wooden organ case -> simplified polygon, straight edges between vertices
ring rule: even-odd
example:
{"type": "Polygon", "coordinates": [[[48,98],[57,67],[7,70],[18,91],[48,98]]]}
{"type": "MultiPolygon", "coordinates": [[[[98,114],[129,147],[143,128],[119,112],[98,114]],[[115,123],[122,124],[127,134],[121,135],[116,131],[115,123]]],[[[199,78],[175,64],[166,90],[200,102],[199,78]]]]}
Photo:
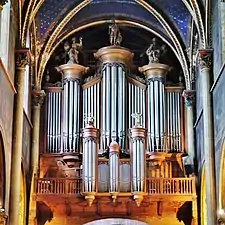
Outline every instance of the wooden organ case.
{"type": "MultiPolygon", "coordinates": [[[[129,49],[114,45],[99,49],[95,54],[95,58],[99,61],[99,72],[93,77],[84,77],[89,68],[76,64],[66,64],[59,66],[58,70],[62,73],[62,82],[54,86],[46,86],[45,112],[45,120],[43,128],[43,138],[40,156],[40,173],[36,180],[35,195],[36,201],[44,201],[57,212],[65,212],[67,216],[88,214],[105,216],[114,215],[130,217],[140,215],[160,216],[172,206],[177,210],[184,202],[196,200],[195,176],[185,176],[182,161],[184,153],[184,135],[185,127],[182,94],[182,86],[169,86],[166,81],[167,73],[171,70],[169,66],[154,62],[139,68],[145,79],[132,74],[129,69],[132,64],[133,54],[129,49]],[[64,210],[60,208],[61,203],[65,205],[64,210]]],[[[197,212],[193,208],[193,214],[197,212]]]]}

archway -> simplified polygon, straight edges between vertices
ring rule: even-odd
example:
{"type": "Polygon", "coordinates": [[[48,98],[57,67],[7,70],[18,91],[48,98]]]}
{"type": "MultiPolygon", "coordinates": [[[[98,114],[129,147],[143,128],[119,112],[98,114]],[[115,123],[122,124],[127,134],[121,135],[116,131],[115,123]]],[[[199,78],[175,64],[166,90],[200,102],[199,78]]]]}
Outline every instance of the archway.
{"type": "Polygon", "coordinates": [[[19,225],[25,225],[26,219],[26,186],[24,174],[22,169],[21,171],[20,180],[20,196],[19,213],[19,225]]]}
{"type": "Polygon", "coordinates": [[[147,225],[149,224],[140,221],[128,219],[114,218],[110,218],[108,219],[103,219],[90,222],[85,224],[86,225],[106,225],[104,224],[111,225],[147,225]]]}
{"type": "Polygon", "coordinates": [[[4,208],[5,194],[5,163],[4,150],[3,139],[0,131],[0,208],[4,208]]]}
{"type": "Polygon", "coordinates": [[[201,183],[201,224],[203,225],[207,225],[207,211],[206,196],[206,181],[205,170],[205,166],[202,167],[201,183]]]}

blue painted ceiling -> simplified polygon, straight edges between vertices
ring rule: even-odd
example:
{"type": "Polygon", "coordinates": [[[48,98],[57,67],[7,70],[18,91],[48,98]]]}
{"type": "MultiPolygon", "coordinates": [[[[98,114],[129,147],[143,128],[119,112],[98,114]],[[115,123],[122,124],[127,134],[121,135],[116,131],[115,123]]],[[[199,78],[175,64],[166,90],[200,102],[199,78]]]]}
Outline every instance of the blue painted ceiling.
{"type": "MultiPolygon", "coordinates": [[[[98,20],[104,18],[117,17],[125,18],[129,18],[134,21],[139,21],[139,22],[155,28],[155,30],[166,34],[166,33],[158,21],[145,9],[133,0],[93,0],[91,4],[80,11],[68,24],[63,30],[63,33],[70,32],[78,24],[86,23],[88,21],[98,20]]],[[[43,41],[50,35],[52,31],[66,15],[72,9],[78,4],[83,1],[79,0],[45,0],[40,8],[38,12],[37,17],[38,38],[43,41]]],[[[178,33],[185,44],[188,36],[189,22],[191,17],[186,7],[181,0],[147,0],[148,3],[156,8],[170,24],[173,28],[177,28],[177,35],[178,33]]]]}

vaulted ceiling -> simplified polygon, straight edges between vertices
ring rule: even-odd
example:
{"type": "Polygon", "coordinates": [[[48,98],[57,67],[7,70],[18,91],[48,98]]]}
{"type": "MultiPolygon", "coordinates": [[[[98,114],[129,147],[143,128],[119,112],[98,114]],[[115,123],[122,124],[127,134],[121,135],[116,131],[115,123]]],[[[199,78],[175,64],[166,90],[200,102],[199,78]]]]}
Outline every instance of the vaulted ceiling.
{"type": "MultiPolygon", "coordinates": [[[[101,31],[104,24],[108,24],[113,20],[125,27],[131,27],[138,28],[137,40],[135,44],[140,48],[147,44],[148,38],[146,31],[150,33],[149,37],[153,35],[157,36],[166,43],[177,58],[180,63],[186,82],[186,87],[190,86],[189,62],[186,49],[190,47],[191,39],[190,39],[192,28],[195,27],[198,32],[199,40],[201,47],[207,46],[207,37],[206,35],[208,26],[204,21],[207,17],[203,11],[210,13],[208,8],[207,0],[203,2],[195,0],[59,0],[24,0],[22,11],[24,16],[21,20],[21,43],[25,46],[26,34],[28,29],[32,34],[34,59],[36,68],[35,73],[35,81],[36,85],[40,85],[43,74],[47,63],[54,51],[61,42],[70,36],[82,30],[90,31],[88,38],[90,43],[91,35],[102,35],[101,31]],[[94,26],[99,28],[92,33],[94,26]]],[[[131,37],[126,40],[128,46],[135,43],[131,37]]]]}

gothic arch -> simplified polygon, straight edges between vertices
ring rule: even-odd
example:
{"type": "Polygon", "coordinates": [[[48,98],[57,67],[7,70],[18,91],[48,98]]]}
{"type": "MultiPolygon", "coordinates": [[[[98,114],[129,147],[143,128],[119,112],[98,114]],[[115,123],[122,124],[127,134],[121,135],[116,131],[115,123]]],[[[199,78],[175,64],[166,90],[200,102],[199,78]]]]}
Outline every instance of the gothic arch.
{"type": "Polygon", "coordinates": [[[207,213],[206,196],[206,177],[205,172],[205,168],[204,164],[202,168],[201,181],[201,200],[200,202],[201,206],[200,204],[201,214],[201,224],[203,225],[207,225],[207,213]]]}
{"type": "Polygon", "coordinates": [[[219,207],[220,209],[224,209],[225,207],[225,182],[224,184],[225,176],[225,142],[224,140],[221,152],[221,156],[220,169],[220,175],[219,192],[219,207]]]}
{"type": "Polygon", "coordinates": [[[148,225],[147,223],[135,220],[128,219],[114,218],[108,218],[110,219],[105,219],[97,220],[84,224],[85,225],[106,225],[104,224],[112,225],[117,225],[115,224],[121,225],[119,224],[124,225],[148,225]]]}
{"type": "Polygon", "coordinates": [[[0,130],[0,208],[4,208],[5,198],[5,160],[4,147],[3,138],[0,130]]]}

